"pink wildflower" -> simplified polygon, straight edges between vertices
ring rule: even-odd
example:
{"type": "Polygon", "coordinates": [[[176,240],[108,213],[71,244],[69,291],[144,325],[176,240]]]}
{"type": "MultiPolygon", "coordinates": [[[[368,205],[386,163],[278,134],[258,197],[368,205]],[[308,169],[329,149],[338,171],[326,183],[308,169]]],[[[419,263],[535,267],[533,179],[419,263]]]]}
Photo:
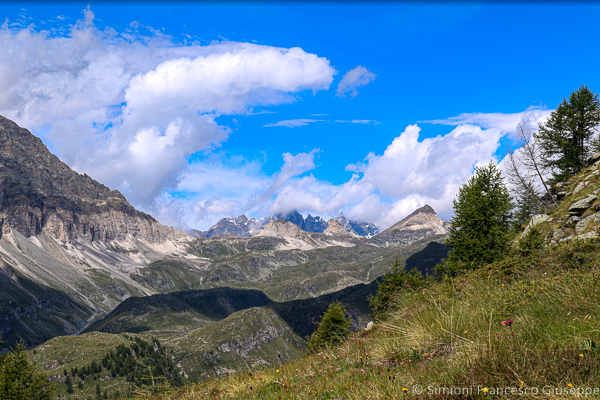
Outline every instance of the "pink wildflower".
{"type": "Polygon", "coordinates": [[[502,325],[505,325],[511,327],[512,323],[514,322],[514,318],[509,319],[511,320],[506,321],[502,321],[502,325]]]}

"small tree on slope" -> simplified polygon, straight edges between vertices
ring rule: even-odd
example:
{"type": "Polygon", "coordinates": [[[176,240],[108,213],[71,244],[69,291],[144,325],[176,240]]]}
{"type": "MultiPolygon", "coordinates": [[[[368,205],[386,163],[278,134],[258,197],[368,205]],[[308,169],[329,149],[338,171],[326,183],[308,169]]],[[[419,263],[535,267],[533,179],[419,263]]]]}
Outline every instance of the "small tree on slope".
{"type": "Polygon", "coordinates": [[[436,269],[440,272],[453,273],[458,270],[475,268],[503,258],[508,252],[510,248],[510,242],[512,215],[512,202],[507,188],[503,181],[500,171],[495,164],[491,163],[482,167],[476,168],[475,175],[464,185],[460,188],[458,194],[453,203],[454,213],[449,230],[447,245],[452,248],[445,263],[441,265],[436,269]]]}
{"type": "Polygon", "coordinates": [[[351,322],[346,315],[346,309],[338,300],[330,305],[319,324],[317,329],[311,336],[308,342],[308,346],[311,351],[317,351],[328,346],[333,346],[340,343],[342,341],[350,334],[350,328],[351,322]]]}
{"type": "Polygon", "coordinates": [[[53,389],[43,374],[38,371],[34,365],[29,362],[26,350],[23,344],[20,342],[12,352],[5,356],[0,356],[0,400],[20,400],[24,399],[39,400],[49,400],[53,398],[53,389]]]}

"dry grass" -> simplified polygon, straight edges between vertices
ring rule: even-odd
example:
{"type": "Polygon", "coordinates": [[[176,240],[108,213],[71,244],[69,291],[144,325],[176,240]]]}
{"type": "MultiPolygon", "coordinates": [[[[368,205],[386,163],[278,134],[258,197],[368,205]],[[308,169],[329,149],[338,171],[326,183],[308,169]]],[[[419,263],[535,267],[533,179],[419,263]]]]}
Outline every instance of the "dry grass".
{"type": "Polygon", "coordinates": [[[555,247],[527,258],[514,257],[452,280],[423,289],[401,293],[397,298],[397,311],[369,332],[360,332],[338,347],[316,355],[309,355],[278,368],[237,374],[196,386],[192,386],[166,396],[153,396],[148,393],[141,398],[196,399],[295,399],[299,398],[324,399],[397,399],[413,397],[421,386],[423,392],[418,398],[483,398],[502,390],[514,390],[517,394],[500,397],[540,398],[574,398],[579,391],[588,398],[600,397],[600,377],[600,258],[598,244],[576,242],[555,247]],[[501,323],[514,317],[511,327],[501,323]]]}

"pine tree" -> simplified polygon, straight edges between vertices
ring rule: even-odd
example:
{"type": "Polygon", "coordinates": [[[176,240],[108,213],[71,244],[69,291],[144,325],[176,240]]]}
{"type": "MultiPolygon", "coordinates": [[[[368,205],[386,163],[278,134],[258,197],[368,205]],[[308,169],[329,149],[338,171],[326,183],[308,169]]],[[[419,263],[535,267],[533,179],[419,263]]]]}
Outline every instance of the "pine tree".
{"type": "Polygon", "coordinates": [[[369,297],[369,301],[370,307],[376,319],[381,320],[385,319],[388,312],[394,307],[394,295],[403,290],[421,287],[425,285],[426,281],[418,270],[414,268],[408,273],[400,261],[397,257],[395,261],[387,268],[382,277],[382,282],[378,284],[378,289],[376,295],[369,297]]]}
{"type": "Polygon", "coordinates": [[[600,124],[600,102],[598,95],[589,90],[587,86],[582,86],[575,91],[554,110],[547,122],[541,125],[535,137],[539,142],[542,151],[543,165],[552,169],[555,181],[564,181],[584,168],[587,160],[594,147],[594,138],[600,124]]]}
{"type": "Polygon", "coordinates": [[[318,350],[328,346],[335,346],[345,339],[350,333],[350,328],[351,322],[347,316],[345,307],[338,301],[331,303],[327,311],[323,316],[316,331],[311,336],[308,343],[308,346],[311,351],[318,351],[318,350]]]}
{"type": "Polygon", "coordinates": [[[449,230],[449,236],[446,243],[452,249],[445,262],[436,268],[440,272],[453,273],[458,270],[471,269],[503,258],[509,252],[512,216],[512,201],[499,169],[491,163],[485,166],[476,168],[474,176],[460,188],[458,194],[453,203],[454,213],[449,230]]]}
{"type": "Polygon", "coordinates": [[[74,392],[72,379],[71,376],[67,376],[65,383],[66,383],[67,387],[66,391],[67,393],[71,394],[74,392]]]}
{"type": "Polygon", "coordinates": [[[2,357],[0,364],[0,400],[20,400],[24,399],[41,400],[50,400],[54,395],[52,386],[48,384],[47,380],[43,374],[37,370],[35,366],[29,362],[25,346],[20,342],[15,349],[7,355],[2,357]]]}

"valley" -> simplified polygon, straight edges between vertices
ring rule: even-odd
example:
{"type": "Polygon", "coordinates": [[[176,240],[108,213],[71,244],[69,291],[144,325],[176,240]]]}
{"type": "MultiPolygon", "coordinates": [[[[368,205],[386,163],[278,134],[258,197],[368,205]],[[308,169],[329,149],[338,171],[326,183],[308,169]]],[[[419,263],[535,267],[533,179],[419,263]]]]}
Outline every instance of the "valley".
{"type": "MultiPolygon", "coordinates": [[[[370,319],[368,296],[376,292],[376,281],[397,258],[427,275],[448,250],[443,244],[447,226],[430,206],[423,206],[390,228],[378,234],[375,225],[347,220],[343,215],[328,221],[310,215],[306,220],[296,211],[268,218],[257,232],[192,236],[160,224],[156,219],[133,208],[118,191],[108,189],[86,175],[78,174],[49,152],[37,137],[0,116],[0,182],[2,186],[0,254],[0,328],[3,352],[21,342],[34,349],[34,360],[52,379],[62,383],[59,371],[100,361],[98,357],[134,337],[161,341],[190,382],[258,366],[274,365],[300,356],[319,319],[332,301],[339,300],[348,308],[355,329],[363,328],[370,319]]],[[[210,233],[230,233],[231,221],[248,226],[254,222],[244,216],[220,221],[210,233]]],[[[127,389],[124,379],[118,386],[127,389]]]]}

